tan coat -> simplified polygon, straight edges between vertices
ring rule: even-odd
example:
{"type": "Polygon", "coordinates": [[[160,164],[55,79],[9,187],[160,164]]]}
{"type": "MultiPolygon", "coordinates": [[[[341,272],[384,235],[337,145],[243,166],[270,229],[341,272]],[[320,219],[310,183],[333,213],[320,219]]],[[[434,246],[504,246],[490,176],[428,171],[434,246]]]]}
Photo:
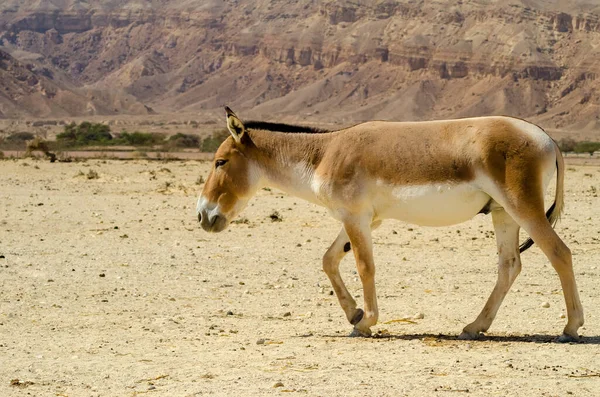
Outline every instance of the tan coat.
{"type": "MultiPolygon", "coordinates": [[[[573,274],[570,251],[552,229],[563,208],[564,163],[558,147],[542,129],[523,120],[506,117],[488,117],[422,122],[368,122],[338,131],[324,133],[304,132],[288,133],[269,130],[275,127],[256,122],[262,129],[247,128],[230,109],[226,107],[228,128],[232,134],[215,153],[215,162],[198,203],[198,216],[204,230],[215,232],[223,230],[241,211],[259,187],[273,186],[325,207],[344,225],[337,238],[324,256],[323,265],[349,321],[354,324],[354,335],[368,335],[378,316],[374,279],[375,273],[372,251],[371,230],[389,217],[421,225],[438,226],[464,222],[480,212],[492,212],[499,254],[499,272],[497,284],[478,318],[463,329],[462,337],[473,338],[489,328],[501,303],[521,268],[518,239],[519,227],[524,228],[533,239],[520,247],[522,251],[534,242],[539,245],[559,274],[564,291],[568,314],[568,321],[561,339],[565,341],[577,338],[577,330],[583,323],[583,314],[573,274]],[[359,309],[343,283],[338,270],[339,262],[351,246],[363,284],[365,311],[359,309]],[[546,215],[544,209],[544,193],[556,169],[558,169],[555,201],[546,215]]],[[[278,126],[282,129],[290,128],[302,131],[300,127],[278,126]]]]}

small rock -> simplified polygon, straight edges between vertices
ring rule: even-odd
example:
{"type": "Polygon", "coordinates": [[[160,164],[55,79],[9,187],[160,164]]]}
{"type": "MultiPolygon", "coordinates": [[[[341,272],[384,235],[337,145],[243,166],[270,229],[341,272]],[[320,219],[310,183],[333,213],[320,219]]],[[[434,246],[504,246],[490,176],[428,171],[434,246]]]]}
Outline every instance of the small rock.
{"type": "Polygon", "coordinates": [[[559,318],[560,317],[562,319],[566,318],[566,316],[564,313],[560,314],[559,318]]]}
{"type": "Polygon", "coordinates": [[[273,386],[273,388],[283,387],[285,385],[281,382],[276,382],[273,386]]]}
{"type": "Polygon", "coordinates": [[[547,302],[543,302],[541,305],[542,308],[549,308],[550,306],[551,305],[547,302]]]}
{"type": "Polygon", "coordinates": [[[148,387],[148,390],[154,390],[157,388],[153,385],[152,385],[148,387]]]}
{"type": "Polygon", "coordinates": [[[235,314],[231,311],[227,311],[226,315],[231,316],[235,314]]]}
{"type": "Polygon", "coordinates": [[[258,339],[256,343],[258,345],[264,345],[266,341],[264,338],[260,338],[262,339],[258,339]]]}
{"type": "Polygon", "coordinates": [[[291,316],[291,312],[287,312],[283,314],[283,317],[290,317],[291,316]]]}
{"type": "Polygon", "coordinates": [[[425,316],[424,313],[420,312],[416,314],[412,317],[415,319],[424,319],[425,316]]]}
{"type": "Polygon", "coordinates": [[[273,213],[269,215],[269,219],[270,218],[272,222],[281,222],[283,219],[281,215],[280,215],[278,211],[274,211],[273,213]]]}
{"type": "Polygon", "coordinates": [[[100,277],[102,278],[105,277],[105,273],[100,273],[99,276],[100,277]]]}

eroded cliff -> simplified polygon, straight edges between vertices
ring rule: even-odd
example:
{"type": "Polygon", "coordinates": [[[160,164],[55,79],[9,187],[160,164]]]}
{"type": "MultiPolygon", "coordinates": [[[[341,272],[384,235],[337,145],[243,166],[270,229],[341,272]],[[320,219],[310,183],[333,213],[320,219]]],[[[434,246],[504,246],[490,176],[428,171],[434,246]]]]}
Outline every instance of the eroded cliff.
{"type": "MultiPolygon", "coordinates": [[[[600,130],[598,79],[600,72],[600,11],[584,2],[480,1],[445,2],[405,1],[219,1],[195,2],[182,0],[156,1],[99,1],[94,7],[75,0],[57,2],[47,1],[26,4],[8,3],[0,8],[0,47],[24,64],[30,64],[33,76],[63,92],[86,97],[85,106],[72,106],[56,97],[44,99],[69,114],[145,113],[151,108],[164,112],[202,112],[228,103],[255,117],[302,119],[348,122],[370,119],[424,119],[492,114],[509,114],[532,119],[549,128],[600,130]]],[[[47,116],[57,112],[51,105],[45,110],[29,108],[12,97],[12,111],[0,110],[3,114],[47,116]]]]}

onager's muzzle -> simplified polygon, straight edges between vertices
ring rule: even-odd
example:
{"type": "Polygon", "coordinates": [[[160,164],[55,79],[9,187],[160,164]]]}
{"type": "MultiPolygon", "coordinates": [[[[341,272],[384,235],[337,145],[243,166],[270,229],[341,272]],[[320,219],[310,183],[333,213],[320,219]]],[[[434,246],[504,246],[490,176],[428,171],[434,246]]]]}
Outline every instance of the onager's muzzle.
{"type": "Polygon", "coordinates": [[[221,232],[227,227],[228,223],[227,219],[224,215],[219,212],[218,207],[209,210],[206,206],[201,205],[199,203],[197,211],[198,220],[201,226],[205,231],[210,232],[221,232]]]}

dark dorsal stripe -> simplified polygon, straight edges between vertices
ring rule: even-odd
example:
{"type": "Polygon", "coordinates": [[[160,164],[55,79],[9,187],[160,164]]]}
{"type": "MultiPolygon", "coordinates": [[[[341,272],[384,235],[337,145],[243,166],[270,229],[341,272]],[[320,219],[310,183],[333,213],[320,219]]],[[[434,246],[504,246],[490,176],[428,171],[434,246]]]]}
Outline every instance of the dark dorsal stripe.
{"type": "Polygon", "coordinates": [[[281,123],[276,123],[260,121],[248,121],[244,123],[245,128],[248,129],[264,130],[288,133],[326,133],[331,131],[324,129],[304,126],[292,125],[281,123]]]}

